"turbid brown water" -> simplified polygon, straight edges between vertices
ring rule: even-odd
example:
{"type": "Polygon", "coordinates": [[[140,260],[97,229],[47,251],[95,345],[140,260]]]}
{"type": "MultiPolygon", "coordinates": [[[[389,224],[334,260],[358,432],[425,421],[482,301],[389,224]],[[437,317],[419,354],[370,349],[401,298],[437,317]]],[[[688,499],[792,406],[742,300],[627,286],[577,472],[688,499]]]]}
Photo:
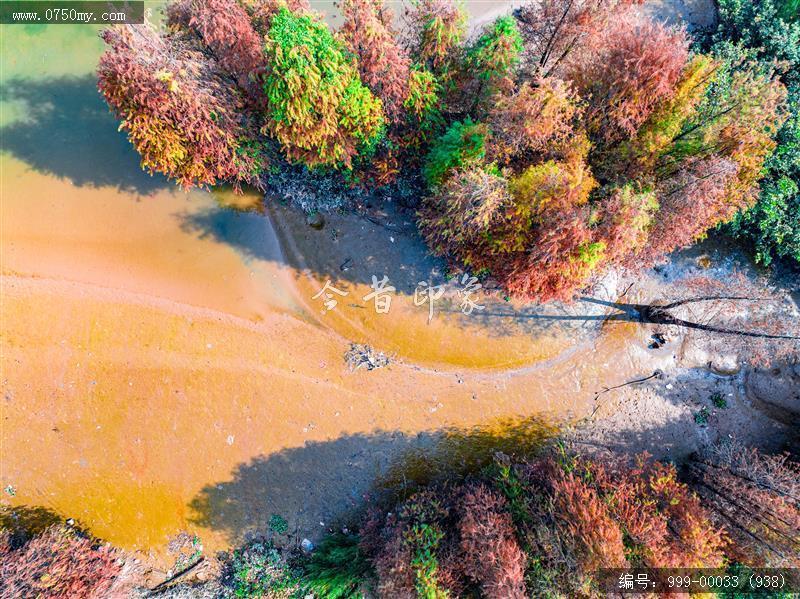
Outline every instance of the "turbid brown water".
{"type": "MultiPolygon", "coordinates": [[[[77,519],[111,543],[165,557],[168,539],[184,529],[199,534],[208,552],[228,546],[278,512],[306,536],[365,493],[373,476],[399,451],[445,427],[466,427],[504,416],[547,414],[557,418],[585,413],[595,391],[653,371],[654,360],[627,347],[645,335],[632,324],[619,324],[604,332],[595,321],[560,328],[498,298],[472,319],[444,303],[429,325],[427,309],[412,304],[417,275],[441,275],[441,264],[424,255],[419,239],[395,234],[370,222],[332,215],[321,231],[305,226],[303,217],[278,205],[263,212],[234,209],[226,192],[183,191],[140,172],[137,159],[96,93],[92,72],[102,46],[88,27],[3,27],[2,76],[2,320],[0,485],[4,504],[41,505],[77,519]],[[351,341],[367,343],[396,357],[388,369],[349,372],[342,358],[351,341]],[[372,275],[388,275],[398,288],[389,314],[378,314],[364,298],[372,275]],[[313,296],[329,277],[351,295],[324,315],[313,296]]],[[[235,198],[251,209],[260,197],[235,198]]],[[[575,307],[554,311],[561,316],[580,313],[575,307]]]]}

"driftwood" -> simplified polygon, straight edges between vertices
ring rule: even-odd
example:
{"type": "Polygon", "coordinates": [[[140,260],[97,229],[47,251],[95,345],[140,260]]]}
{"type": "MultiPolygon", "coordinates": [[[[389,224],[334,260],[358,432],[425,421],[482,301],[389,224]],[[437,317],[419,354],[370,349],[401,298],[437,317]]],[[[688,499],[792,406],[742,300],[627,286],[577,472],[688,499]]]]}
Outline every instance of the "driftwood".
{"type": "Polygon", "coordinates": [[[200,564],[205,563],[205,557],[202,556],[189,566],[163,581],[148,591],[148,596],[154,595],[165,589],[169,586],[177,582],[188,574],[196,569],[200,564]]]}

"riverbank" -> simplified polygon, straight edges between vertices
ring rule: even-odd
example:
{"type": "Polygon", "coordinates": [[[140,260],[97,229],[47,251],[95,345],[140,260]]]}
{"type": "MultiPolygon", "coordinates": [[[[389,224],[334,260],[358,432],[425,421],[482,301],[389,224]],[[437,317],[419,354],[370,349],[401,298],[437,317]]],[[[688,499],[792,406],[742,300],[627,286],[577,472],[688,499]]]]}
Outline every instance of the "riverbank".
{"type": "MultiPolygon", "coordinates": [[[[499,294],[476,294],[481,307],[467,315],[442,263],[428,255],[413,226],[394,226],[410,214],[327,215],[321,228],[285,206],[265,206],[250,194],[235,208],[217,192],[180,192],[163,180],[140,174],[135,156],[96,93],[92,55],[75,77],[19,77],[9,88],[20,119],[4,126],[2,233],[2,350],[3,410],[0,484],[6,505],[42,506],[78,520],[96,535],[142,556],[161,576],[174,561],[174,539],[196,534],[208,555],[226,549],[267,528],[274,514],[286,519],[292,542],[319,536],[370,492],[374,480],[408,449],[431,447],[445,430],[536,416],[559,425],[590,417],[603,425],[589,441],[634,451],[666,449],[679,458],[711,437],[742,430],[756,443],[783,444],[792,426],[766,418],[745,389],[748,372],[717,379],[705,362],[680,351],[690,337],[677,330],[664,348],[649,349],[658,327],[607,318],[607,309],[586,302],[533,306],[508,301],[499,294]],[[390,357],[387,368],[350,370],[344,358],[352,343],[366,344],[390,357]],[[433,313],[414,303],[419,281],[450,286],[433,313]],[[368,297],[374,280],[385,276],[396,289],[388,313],[382,314],[368,297]],[[694,417],[716,392],[731,398],[728,411],[712,413],[709,426],[699,426],[694,417]],[[328,281],[343,293],[330,309],[318,295],[328,281]],[[645,387],[625,384],[654,375],[664,373],[645,387]]],[[[594,301],[660,302],[676,286],[658,271],[646,271],[631,289],[623,276],[609,275],[591,293],[594,301]]],[[[709,270],[696,249],[674,257],[676,278],[709,270]]],[[[722,276],[735,266],[724,251],[724,260],[708,258],[722,276]]],[[[796,379],[787,377],[786,400],[790,403],[796,379]]]]}

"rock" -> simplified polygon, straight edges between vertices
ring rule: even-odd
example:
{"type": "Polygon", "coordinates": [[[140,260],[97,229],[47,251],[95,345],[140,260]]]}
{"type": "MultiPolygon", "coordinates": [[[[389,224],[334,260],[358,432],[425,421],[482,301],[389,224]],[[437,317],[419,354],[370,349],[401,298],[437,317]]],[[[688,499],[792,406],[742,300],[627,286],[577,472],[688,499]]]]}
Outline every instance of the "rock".
{"type": "Polygon", "coordinates": [[[304,538],[301,543],[301,549],[306,553],[311,553],[314,549],[314,545],[309,539],[305,538],[304,538]]]}
{"type": "Polygon", "coordinates": [[[741,371],[741,367],[736,356],[730,355],[715,358],[708,363],[708,367],[709,371],[718,376],[725,376],[723,377],[733,376],[737,374],[741,371]]]}
{"type": "Polygon", "coordinates": [[[314,229],[319,230],[323,229],[325,224],[325,220],[322,214],[318,212],[310,213],[306,218],[306,223],[314,229]]]}

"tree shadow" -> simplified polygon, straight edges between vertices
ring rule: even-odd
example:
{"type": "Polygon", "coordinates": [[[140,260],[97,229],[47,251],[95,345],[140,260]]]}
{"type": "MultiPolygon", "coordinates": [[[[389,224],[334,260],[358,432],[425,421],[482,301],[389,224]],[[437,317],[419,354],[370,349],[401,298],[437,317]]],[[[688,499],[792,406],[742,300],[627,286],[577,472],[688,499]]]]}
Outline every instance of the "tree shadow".
{"type": "Polygon", "coordinates": [[[331,441],[306,443],[303,447],[285,449],[268,456],[259,456],[236,467],[230,480],[205,486],[190,503],[196,524],[224,532],[231,543],[240,543],[267,533],[272,515],[277,514],[289,521],[289,542],[295,542],[303,537],[318,538],[333,525],[347,523],[363,506],[367,497],[376,502],[412,492],[417,486],[444,477],[460,477],[479,470],[490,462],[495,451],[516,455],[530,454],[554,436],[558,430],[556,425],[539,418],[501,420],[468,430],[450,429],[413,434],[385,431],[364,434],[346,435],[331,441]]]}
{"type": "Polygon", "coordinates": [[[113,187],[123,191],[145,195],[174,186],[161,175],[150,176],[140,168],[140,159],[123,132],[118,131],[118,123],[98,92],[94,76],[65,77],[36,80],[18,78],[7,81],[0,90],[0,101],[24,106],[24,117],[0,128],[2,148],[40,173],[66,179],[76,186],[113,187]]]}
{"type": "MultiPolygon", "coordinates": [[[[299,210],[273,202],[248,213],[221,207],[178,214],[182,229],[186,232],[230,246],[246,261],[263,260],[282,263],[294,269],[299,277],[312,277],[321,289],[327,280],[336,288],[353,284],[371,286],[374,278],[388,277],[388,282],[410,301],[421,280],[435,286],[444,285],[447,291],[435,304],[435,317],[452,319],[462,328],[475,328],[477,333],[491,337],[526,336],[534,339],[543,335],[570,334],[585,340],[598,331],[604,320],[605,307],[559,303],[516,305],[507,301],[501,292],[493,290],[475,297],[484,308],[464,315],[459,292],[464,287],[460,275],[452,276],[443,258],[432,256],[408,215],[390,206],[388,217],[380,220],[351,213],[325,214],[325,227],[318,231],[307,224],[306,217],[299,210]]],[[[427,304],[419,308],[422,314],[427,313],[427,304]]]]}
{"type": "MultiPolygon", "coordinates": [[[[0,506],[0,531],[6,531],[10,536],[10,544],[12,549],[19,548],[32,538],[40,534],[53,525],[63,524],[66,520],[56,512],[43,506],[36,506],[20,505],[11,507],[5,506],[0,506]]],[[[75,529],[84,530],[79,528],[75,529]]]]}

